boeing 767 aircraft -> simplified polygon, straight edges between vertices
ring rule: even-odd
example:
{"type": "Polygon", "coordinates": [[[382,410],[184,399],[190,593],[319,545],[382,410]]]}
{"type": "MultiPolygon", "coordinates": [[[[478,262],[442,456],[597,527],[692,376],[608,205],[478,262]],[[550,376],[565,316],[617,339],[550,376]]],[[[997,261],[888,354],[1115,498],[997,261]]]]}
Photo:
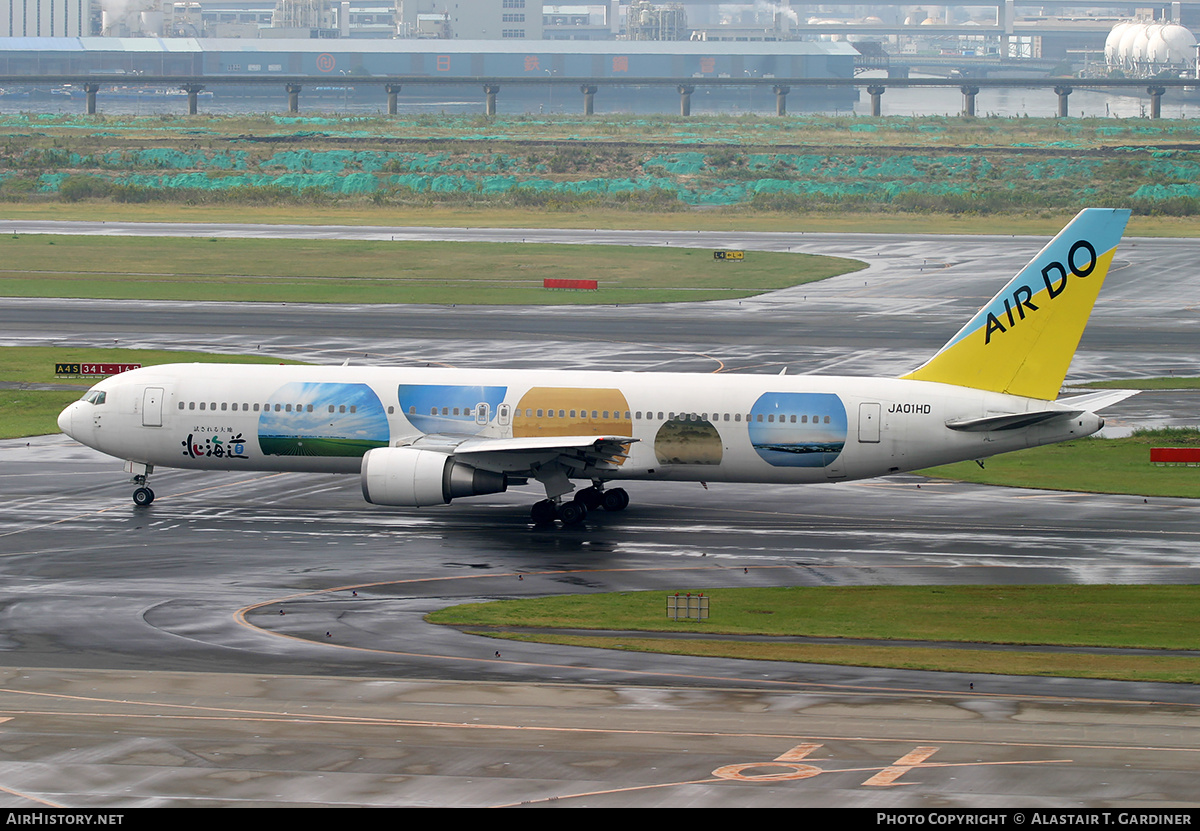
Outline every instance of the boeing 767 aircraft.
{"type": "Polygon", "coordinates": [[[533,523],[575,525],[597,508],[620,512],[630,501],[625,489],[609,485],[625,480],[779,483],[833,482],[874,477],[1088,436],[1104,426],[1096,411],[1133,393],[1109,390],[1055,401],[1129,216],[1128,210],[1084,209],[929,361],[899,378],[566,371],[176,364],[142,368],[102,380],[61,413],[58,422],[64,434],[121,460],[136,483],[135,505],[149,506],[155,496],[146,483],[156,466],[201,469],[358,473],[365,500],[376,505],[415,507],[446,504],[457,498],[502,492],[511,484],[542,483],[547,497],[532,506],[533,523]],[[572,479],[590,483],[578,491],[572,479]]]}

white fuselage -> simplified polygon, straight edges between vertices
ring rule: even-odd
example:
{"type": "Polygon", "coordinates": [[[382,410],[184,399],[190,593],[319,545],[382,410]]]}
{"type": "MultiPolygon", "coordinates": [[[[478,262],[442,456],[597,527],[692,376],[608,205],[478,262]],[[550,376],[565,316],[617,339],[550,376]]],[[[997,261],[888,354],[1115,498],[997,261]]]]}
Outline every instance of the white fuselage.
{"type": "MultiPolygon", "coordinates": [[[[990,455],[1092,434],[1103,422],[1091,413],[1017,429],[976,432],[949,429],[946,423],[1055,408],[1053,403],[937,383],[886,378],[516,370],[179,364],[138,369],[101,381],[89,396],[66,409],[58,422],[66,433],[99,451],[138,464],[179,468],[359,473],[363,454],[371,448],[405,446],[443,436],[451,456],[455,440],[594,435],[629,437],[628,458],[601,473],[574,471],[573,478],[799,483],[861,479],[990,455]]],[[[475,456],[485,467],[517,475],[525,463],[516,455],[475,456]]]]}

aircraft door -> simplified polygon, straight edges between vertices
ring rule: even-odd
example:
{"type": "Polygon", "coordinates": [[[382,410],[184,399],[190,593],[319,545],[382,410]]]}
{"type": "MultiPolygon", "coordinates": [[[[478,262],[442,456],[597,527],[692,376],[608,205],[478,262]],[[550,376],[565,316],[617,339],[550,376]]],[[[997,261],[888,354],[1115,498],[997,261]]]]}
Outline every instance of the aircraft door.
{"type": "Polygon", "coordinates": [[[483,426],[487,425],[489,418],[489,404],[482,402],[477,404],[475,411],[475,419],[477,424],[483,426]]]}
{"type": "Polygon", "coordinates": [[[858,439],[860,443],[880,443],[880,435],[881,404],[872,402],[865,402],[860,404],[858,429],[858,439]]]}
{"type": "Polygon", "coordinates": [[[162,427],[162,412],[164,389],[157,387],[149,387],[144,390],[142,405],[142,426],[153,427],[162,427]]]}

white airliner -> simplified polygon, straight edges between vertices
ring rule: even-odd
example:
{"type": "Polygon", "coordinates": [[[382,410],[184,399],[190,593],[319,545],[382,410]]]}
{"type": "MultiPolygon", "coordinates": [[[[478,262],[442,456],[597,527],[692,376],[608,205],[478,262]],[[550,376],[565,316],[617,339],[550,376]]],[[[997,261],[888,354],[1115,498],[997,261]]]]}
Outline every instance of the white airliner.
{"type": "Polygon", "coordinates": [[[685,374],[621,372],[177,364],[141,368],[103,380],[58,417],[61,430],[84,444],[124,461],[136,484],[135,505],[148,506],[155,496],[145,483],[156,466],[201,469],[359,473],[365,500],[376,505],[417,507],[446,504],[455,498],[496,493],[532,479],[544,485],[546,497],[532,508],[533,523],[579,524],[596,507],[619,512],[630,502],[625,489],[608,485],[623,480],[779,483],[834,482],[868,478],[1088,436],[1104,425],[1096,411],[1133,393],[1112,390],[1055,401],[1129,216],[1126,210],[1086,209],[1070,223],[927,363],[899,378],[685,374]],[[571,480],[591,482],[578,491],[571,480]]]}

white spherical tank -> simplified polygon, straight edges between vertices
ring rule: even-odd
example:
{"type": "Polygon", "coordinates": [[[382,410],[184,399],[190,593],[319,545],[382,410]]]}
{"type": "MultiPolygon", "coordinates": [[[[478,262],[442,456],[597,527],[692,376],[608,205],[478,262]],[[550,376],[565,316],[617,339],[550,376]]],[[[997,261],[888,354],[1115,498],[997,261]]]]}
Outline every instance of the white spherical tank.
{"type": "Polygon", "coordinates": [[[1195,57],[1195,48],[1197,41],[1193,33],[1184,26],[1177,24],[1169,24],[1164,26],[1160,34],[1167,47],[1168,52],[1166,62],[1175,65],[1188,65],[1195,57]]]}
{"type": "Polygon", "coordinates": [[[1113,27],[1106,39],[1105,44],[1105,60],[1107,65],[1111,67],[1120,65],[1119,49],[1122,36],[1130,26],[1136,25],[1132,20],[1119,23],[1113,27]]]}

